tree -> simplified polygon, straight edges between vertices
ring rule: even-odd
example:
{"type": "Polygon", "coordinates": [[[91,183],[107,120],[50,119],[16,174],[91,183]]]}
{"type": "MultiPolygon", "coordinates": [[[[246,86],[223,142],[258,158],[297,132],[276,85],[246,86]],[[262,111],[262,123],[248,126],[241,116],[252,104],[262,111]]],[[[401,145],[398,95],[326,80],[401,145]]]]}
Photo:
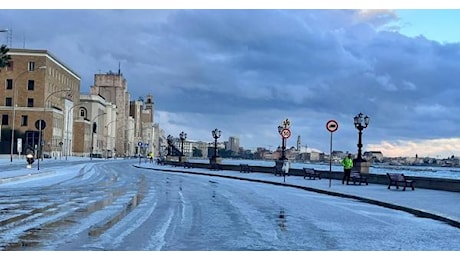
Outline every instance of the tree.
{"type": "Polygon", "coordinates": [[[11,61],[11,56],[7,54],[9,51],[9,50],[6,45],[2,45],[0,48],[0,69],[8,66],[10,61],[11,61]]]}

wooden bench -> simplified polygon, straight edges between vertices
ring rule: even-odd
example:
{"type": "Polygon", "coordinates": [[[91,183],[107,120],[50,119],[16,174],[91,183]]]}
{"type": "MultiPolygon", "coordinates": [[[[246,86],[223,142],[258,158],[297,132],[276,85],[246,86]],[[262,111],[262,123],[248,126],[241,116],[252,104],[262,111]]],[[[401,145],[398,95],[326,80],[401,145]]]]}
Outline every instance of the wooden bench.
{"type": "Polygon", "coordinates": [[[306,177],[310,177],[308,178],[311,179],[315,180],[316,178],[321,179],[320,173],[315,171],[315,169],[313,168],[303,168],[303,174],[304,174],[303,178],[306,179],[306,177]]]}
{"type": "Polygon", "coordinates": [[[406,189],[406,187],[411,187],[413,191],[415,188],[415,180],[409,180],[401,173],[387,173],[387,174],[389,181],[388,189],[390,189],[391,186],[395,186],[398,190],[400,185],[401,186],[402,186],[404,192],[406,189]]]}
{"type": "Polygon", "coordinates": [[[220,164],[216,163],[211,163],[210,166],[210,170],[214,170],[218,171],[216,170],[221,170],[221,168],[220,164]]]}
{"type": "Polygon", "coordinates": [[[247,164],[240,164],[240,172],[244,173],[247,172],[245,173],[250,173],[251,171],[250,166],[247,164]]]}
{"type": "Polygon", "coordinates": [[[283,176],[285,174],[282,168],[282,165],[275,165],[273,169],[273,172],[275,176],[280,175],[278,176],[283,176]]]}
{"type": "Polygon", "coordinates": [[[360,172],[352,171],[350,174],[350,180],[355,186],[358,183],[360,186],[362,183],[366,183],[364,184],[368,185],[368,181],[367,178],[361,175],[360,172]]]}

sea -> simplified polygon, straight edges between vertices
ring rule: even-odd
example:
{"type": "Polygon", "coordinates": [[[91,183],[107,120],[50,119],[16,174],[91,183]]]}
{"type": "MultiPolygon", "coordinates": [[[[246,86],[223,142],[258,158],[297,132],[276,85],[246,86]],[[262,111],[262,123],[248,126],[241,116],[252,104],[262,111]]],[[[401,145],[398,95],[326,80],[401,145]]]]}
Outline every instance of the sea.
{"type": "MultiPolygon", "coordinates": [[[[373,164],[369,169],[369,173],[385,175],[387,173],[402,173],[407,176],[424,177],[455,179],[460,179],[460,168],[454,167],[421,166],[390,165],[384,164],[373,164]]],[[[325,163],[320,163],[298,162],[293,161],[291,164],[291,168],[297,169],[308,168],[314,168],[315,170],[332,171],[344,171],[341,165],[325,163]]],[[[222,164],[228,164],[232,165],[247,164],[251,166],[264,166],[268,167],[276,165],[274,160],[256,160],[230,159],[222,158],[222,164]]],[[[189,159],[190,162],[205,163],[209,163],[209,159],[189,159]]]]}

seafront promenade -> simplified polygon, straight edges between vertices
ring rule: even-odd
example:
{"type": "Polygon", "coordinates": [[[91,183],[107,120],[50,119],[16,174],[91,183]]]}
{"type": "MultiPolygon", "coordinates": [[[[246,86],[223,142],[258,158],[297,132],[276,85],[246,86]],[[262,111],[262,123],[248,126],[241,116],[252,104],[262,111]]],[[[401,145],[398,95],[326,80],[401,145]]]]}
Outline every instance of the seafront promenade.
{"type": "Polygon", "coordinates": [[[416,187],[414,191],[408,189],[405,191],[393,188],[387,190],[387,183],[383,184],[379,184],[369,183],[369,185],[342,185],[341,179],[331,179],[325,178],[313,180],[305,179],[301,176],[292,175],[284,177],[276,176],[272,174],[258,172],[242,173],[237,170],[221,170],[215,171],[208,168],[185,168],[168,165],[159,165],[142,162],[133,166],[138,168],[189,174],[196,174],[238,179],[247,181],[262,182],[269,184],[278,185],[301,189],[308,191],[331,196],[335,196],[352,199],[360,202],[369,203],[407,212],[416,216],[438,220],[450,225],[460,228],[460,203],[458,203],[460,197],[460,193],[447,191],[428,189],[416,187]]]}
{"type": "MultiPolygon", "coordinates": [[[[280,185],[331,196],[337,196],[351,199],[361,202],[369,203],[407,212],[416,216],[434,219],[456,227],[460,228],[460,192],[455,192],[422,188],[417,183],[414,191],[408,189],[404,191],[395,188],[387,189],[388,182],[379,184],[370,182],[369,185],[342,185],[340,178],[328,178],[325,174],[321,180],[314,180],[304,179],[301,175],[275,176],[269,172],[260,172],[240,173],[235,166],[235,170],[211,170],[207,167],[186,168],[169,165],[159,165],[143,160],[126,160],[126,163],[136,168],[155,171],[160,171],[168,173],[208,175],[238,179],[245,181],[261,182],[274,185],[280,185]]],[[[3,157],[0,161],[0,192],[3,184],[13,185],[25,180],[30,181],[38,180],[45,175],[56,174],[60,170],[46,169],[54,165],[67,165],[59,168],[64,170],[71,165],[67,163],[62,164],[64,160],[46,160],[41,170],[37,172],[35,164],[33,169],[26,169],[24,160],[15,160],[11,162],[3,157]]],[[[86,161],[91,162],[87,158],[71,157],[68,161],[86,161]]],[[[107,160],[92,160],[91,163],[96,163],[107,160]]]]}

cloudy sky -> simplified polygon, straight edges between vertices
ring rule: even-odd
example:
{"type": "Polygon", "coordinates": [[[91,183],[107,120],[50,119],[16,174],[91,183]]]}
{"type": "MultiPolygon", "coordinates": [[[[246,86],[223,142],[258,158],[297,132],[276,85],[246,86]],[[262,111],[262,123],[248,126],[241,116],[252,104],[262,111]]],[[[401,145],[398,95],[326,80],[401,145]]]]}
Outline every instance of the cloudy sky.
{"type": "MultiPolygon", "coordinates": [[[[12,48],[46,49],[72,68],[81,76],[81,92],[87,93],[93,82],[94,74],[118,70],[119,63],[133,101],[152,93],[156,107],[155,120],[166,133],[177,137],[181,131],[186,132],[191,140],[213,141],[211,131],[216,128],[222,131],[221,141],[233,136],[240,138],[240,145],[248,149],[259,147],[274,149],[282,143],[277,127],[287,117],[291,122],[291,136],[287,142],[288,147],[295,146],[299,135],[303,146],[329,153],[331,133],[326,130],[326,122],[332,119],[338,121],[339,127],[332,135],[333,149],[357,153],[358,132],[353,125],[353,117],[360,112],[370,117],[370,124],[363,132],[363,150],[380,150],[387,156],[429,156],[442,158],[453,155],[460,156],[460,89],[459,85],[460,65],[460,10],[371,9],[266,9],[262,6],[258,9],[205,9],[201,8],[134,9],[98,10],[92,9],[28,10],[17,8],[0,11],[0,28],[12,29],[12,48]]],[[[1,44],[7,42],[7,33],[0,35],[1,44]]]]}

